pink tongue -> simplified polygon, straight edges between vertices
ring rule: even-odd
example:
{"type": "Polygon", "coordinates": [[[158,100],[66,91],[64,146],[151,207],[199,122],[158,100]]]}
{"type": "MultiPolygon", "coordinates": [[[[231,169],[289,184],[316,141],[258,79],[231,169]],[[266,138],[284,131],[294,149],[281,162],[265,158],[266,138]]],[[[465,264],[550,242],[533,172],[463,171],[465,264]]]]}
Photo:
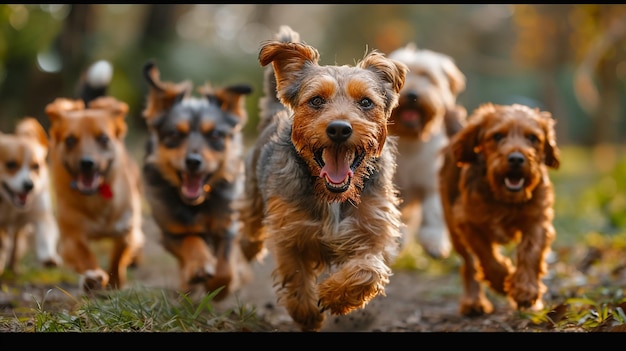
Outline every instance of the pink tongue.
{"type": "Polygon", "coordinates": [[[78,185],[80,189],[85,190],[92,190],[99,185],[97,181],[99,178],[96,174],[92,174],[88,175],[84,174],[80,174],[78,177],[78,185]]]}
{"type": "Polygon", "coordinates": [[[402,112],[401,117],[402,120],[408,122],[414,122],[418,120],[418,114],[416,111],[412,110],[406,110],[402,112]]]}
{"type": "Polygon", "coordinates": [[[200,175],[195,175],[183,174],[182,194],[188,198],[196,198],[200,195],[202,188],[202,184],[200,175]]]}
{"type": "Polygon", "coordinates": [[[331,182],[335,184],[339,184],[343,182],[348,176],[352,176],[353,173],[345,159],[340,157],[328,157],[325,164],[320,173],[320,177],[327,177],[331,182]]]}

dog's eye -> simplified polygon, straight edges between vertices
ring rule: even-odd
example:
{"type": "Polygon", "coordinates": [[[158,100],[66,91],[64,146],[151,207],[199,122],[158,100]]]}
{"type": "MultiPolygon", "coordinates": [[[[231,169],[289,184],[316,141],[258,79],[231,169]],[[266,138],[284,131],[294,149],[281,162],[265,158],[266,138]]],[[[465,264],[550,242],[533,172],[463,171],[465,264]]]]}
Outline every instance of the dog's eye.
{"type": "Polygon", "coordinates": [[[208,141],[214,149],[219,151],[224,149],[225,145],[225,141],[227,134],[223,131],[217,130],[213,130],[206,134],[206,137],[208,141]]]}
{"type": "Polygon", "coordinates": [[[534,134],[528,134],[526,137],[530,142],[534,144],[539,142],[539,138],[534,134]]]}
{"type": "Polygon", "coordinates": [[[175,131],[171,131],[165,132],[162,136],[162,140],[165,146],[170,148],[177,147],[180,143],[181,141],[184,137],[184,135],[178,131],[173,130],[175,131]]]}
{"type": "Polygon", "coordinates": [[[32,170],[37,171],[39,171],[40,167],[40,164],[39,163],[35,163],[31,165],[32,170]]]}
{"type": "Polygon", "coordinates": [[[106,147],[108,145],[109,139],[108,135],[107,135],[103,133],[103,134],[98,135],[97,140],[97,141],[102,147],[106,147]]]}
{"type": "Polygon", "coordinates": [[[319,96],[317,96],[309,100],[309,105],[314,108],[317,109],[321,108],[325,103],[325,99],[319,96]]]}
{"type": "Polygon", "coordinates": [[[69,136],[65,138],[65,141],[64,141],[67,148],[70,149],[72,148],[77,144],[78,140],[75,136],[69,136]]]}
{"type": "Polygon", "coordinates": [[[18,163],[15,161],[7,161],[5,165],[8,171],[16,170],[18,167],[18,163]]]}
{"type": "Polygon", "coordinates": [[[498,142],[504,138],[504,134],[502,133],[494,133],[492,137],[494,141],[498,142]]]}
{"type": "Polygon", "coordinates": [[[374,107],[374,104],[372,100],[368,98],[362,98],[358,103],[363,109],[368,110],[374,107]]]}

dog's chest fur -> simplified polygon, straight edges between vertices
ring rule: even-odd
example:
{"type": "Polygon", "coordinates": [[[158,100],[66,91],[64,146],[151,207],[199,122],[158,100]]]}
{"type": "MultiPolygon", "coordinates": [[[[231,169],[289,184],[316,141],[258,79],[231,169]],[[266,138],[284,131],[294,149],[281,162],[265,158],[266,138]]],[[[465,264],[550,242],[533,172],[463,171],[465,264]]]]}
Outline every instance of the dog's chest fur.
{"type": "Polygon", "coordinates": [[[402,138],[398,138],[398,153],[396,157],[397,169],[395,176],[396,185],[405,198],[415,198],[426,189],[437,191],[437,174],[442,165],[443,159],[441,152],[442,148],[448,144],[448,138],[443,131],[432,135],[428,141],[424,141],[416,139],[402,138]]]}

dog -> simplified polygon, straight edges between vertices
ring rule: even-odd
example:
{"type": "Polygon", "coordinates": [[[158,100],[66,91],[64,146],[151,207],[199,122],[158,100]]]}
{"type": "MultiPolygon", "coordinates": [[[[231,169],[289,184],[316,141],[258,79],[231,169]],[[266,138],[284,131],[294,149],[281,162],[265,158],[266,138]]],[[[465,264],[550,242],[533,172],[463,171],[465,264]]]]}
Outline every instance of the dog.
{"type": "Polygon", "coordinates": [[[513,308],[539,310],[543,308],[542,296],[547,289],[541,280],[547,269],[546,259],[556,235],[552,222],[553,218],[554,191],[548,172],[548,168],[559,169],[560,158],[554,130],[555,121],[550,113],[519,104],[505,105],[486,103],[477,108],[468,119],[467,125],[454,135],[445,150],[445,159],[440,173],[441,195],[445,217],[454,249],[462,259],[460,271],[464,289],[459,308],[460,314],[468,316],[476,316],[493,313],[493,305],[487,298],[482,285],[483,281],[496,292],[506,296],[513,308]],[[499,249],[508,244],[515,245],[515,264],[499,249]]]}
{"type": "Polygon", "coordinates": [[[443,161],[441,150],[449,142],[449,136],[455,133],[464,124],[467,113],[466,109],[456,103],[457,96],[466,89],[466,78],[450,56],[430,50],[418,49],[414,43],[410,43],[390,53],[389,57],[407,65],[409,69],[404,85],[400,93],[399,104],[392,114],[389,129],[390,133],[399,137],[398,144],[397,167],[395,181],[402,198],[401,208],[406,231],[410,233],[432,258],[446,258],[450,254],[451,246],[443,214],[437,175],[443,161]]]}
{"type": "Polygon", "coordinates": [[[160,73],[154,61],[148,61],[142,70],[150,88],[143,115],[149,131],[149,135],[142,173],[146,189],[146,194],[154,218],[162,233],[162,243],[165,249],[175,257],[179,266],[181,291],[188,293],[199,285],[207,292],[222,288],[214,298],[219,301],[250,279],[239,245],[239,235],[241,224],[235,203],[242,196],[244,171],[243,156],[244,148],[242,130],[248,119],[244,98],[252,92],[252,87],[246,83],[224,87],[213,87],[208,83],[198,89],[201,97],[192,96],[192,85],[189,79],[178,84],[160,81],[160,73]]]}
{"type": "Polygon", "coordinates": [[[302,331],[318,331],[322,326],[326,310],[335,315],[344,315],[363,307],[376,296],[382,295],[392,273],[390,265],[398,253],[401,221],[398,205],[399,197],[393,183],[395,168],[395,140],[387,135],[388,119],[397,102],[407,69],[405,65],[390,59],[373,50],[354,66],[318,65],[319,53],[315,48],[300,41],[300,34],[283,25],[274,39],[262,43],[259,54],[260,65],[267,66],[265,74],[265,96],[260,101],[260,125],[262,130],[246,160],[246,197],[242,210],[243,229],[242,245],[248,260],[263,255],[265,242],[276,263],[273,274],[279,301],[302,331]]]}
{"type": "MultiPolygon", "coordinates": [[[[128,104],[108,95],[100,96],[84,92],[81,97],[91,96],[87,99],[57,98],[46,106],[45,110],[50,122],[49,132],[50,140],[50,162],[52,181],[56,196],[57,216],[60,232],[60,250],[65,264],[79,273],[79,292],[89,295],[104,289],[121,289],[126,283],[128,266],[134,263],[144,246],[145,236],[142,230],[142,189],[139,167],[124,145],[127,128],[125,118],[128,112],[128,104]],[[90,241],[106,239],[112,241],[108,272],[101,268],[98,259],[90,247],[90,241]]],[[[111,74],[111,65],[99,64],[91,65],[82,89],[93,89],[89,77],[101,77],[111,74]]]]}
{"type": "Polygon", "coordinates": [[[51,199],[48,168],[47,164],[48,142],[48,136],[43,126],[34,117],[25,117],[18,122],[13,133],[0,133],[0,276],[6,269],[15,273],[19,273],[18,263],[27,250],[30,239],[34,239],[34,251],[39,262],[45,267],[57,267],[62,264],[62,260],[58,253],[59,232],[53,210],[51,199]]]}

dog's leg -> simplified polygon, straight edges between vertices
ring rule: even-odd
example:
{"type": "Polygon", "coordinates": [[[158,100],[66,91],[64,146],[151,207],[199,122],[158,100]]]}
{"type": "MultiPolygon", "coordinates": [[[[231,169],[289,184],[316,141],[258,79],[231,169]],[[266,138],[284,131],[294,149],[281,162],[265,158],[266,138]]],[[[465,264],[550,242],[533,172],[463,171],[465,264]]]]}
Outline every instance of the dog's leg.
{"type": "Polygon", "coordinates": [[[468,245],[463,240],[457,228],[453,228],[449,231],[452,244],[456,252],[461,256],[462,262],[460,269],[460,273],[463,285],[463,294],[460,300],[459,311],[462,315],[469,316],[479,316],[485,314],[493,313],[493,306],[486,296],[483,287],[478,279],[478,262],[468,249],[468,245]]]}
{"type": "Polygon", "coordinates": [[[88,239],[80,226],[73,225],[77,218],[68,214],[63,216],[59,216],[58,226],[61,234],[60,247],[60,252],[64,263],[80,274],[79,284],[79,288],[82,294],[90,294],[91,291],[101,289],[107,286],[109,279],[109,275],[99,266],[97,258],[90,249],[88,239]]]}
{"type": "Polygon", "coordinates": [[[119,289],[123,287],[127,280],[127,270],[139,253],[143,245],[143,232],[136,228],[132,228],[130,233],[115,239],[109,262],[110,263],[109,272],[110,279],[108,285],[114,289],[119,289]]]}
{"type": "Polygon", "coordinates": [[[202,237],[195,235],[179,235],[165,234],[162,239],[162,243],[167,251],[174,255],[178,262],[180,269],[181,278],[180,289],[182,292],[187,293],[191,291],[191,285],[205,282],[213,277],[215,273],[216,260],[210,252],[207,244],[202,237]]]}
{"type": "Polygon", "coordinates": [[[40,221],[34,222],[34,230],[35,250],[38,261],[46,267],[56,267],[61,265],[62,261],[58,253],[57,249],[60,235],[56,220],[52,213],[46,213],[40,221]]]}
{"type": "Polygon", "coordinates": [[[438,191],[434,190],[428,191],[425,195],[422,206],[422,219],[418,234],[418,241],[426,251],[430,255],[435,258],[445,258],[449,256],[451,248],[449,237],[443,214],[443,209],[440,197],[438,191]]]}
{"type": "Polygon", "coordinates": [[[219,294],[214,298],[217,300],[221,300],[227,296],[231,288],[231,283],[233,280],[233,268],[231,265],[233,252],[236,248],[234,246],[236,242],[235,239],[239,229],[238,223],[236,220],[236,216],[233,212],[229,221],[222,223],[218,220],[216,225],[226,227],[223,237],[217,237],[214,243],[215,247],[215,255],[217,260],[214,277],[206,281],[205,285],[206,291],[212,291],[217,289],[223,287],[219,294]]]}
{"type": "Polygon", "coordinates": [[[12,237],[10,233],[4,228],[0,228],[0,276],[4,273],[5,268],[10,259],[12,248],[12,237]]]}
{"type": "Polygon", "coordinates": [[[252,172],[247,169],[247,175],[250,179],[245,184],[245,190],[247,195],[246,199],[242,201],[241,217],[243,221],[242,234],[239,241],[239,244],[246,259],[250,261],[256,258],[261,259],[265,256],[266,252],[264,245],[265,237],[265,232],[263,228],[262,221],[264,216],[263,209],[263,202],[262,197],[258,190],[256,181],[252,172]]]}
{"type": "Polygon", "coordinates": [[[556,235],[554,227],[549,222],[544,221],[542,225],[530,229],[525,232],[519,244],[516,249],[517,254],[516,267],[515,272],[505,281],[505,289],[510,299],[513,303],[514,308],[522,309],[529,308],[533,310],[541,310],[543,306],[542,296],[547,289],[541,280],[547,271],[546,257],[550,250],[550,246],[556,235]]]}

